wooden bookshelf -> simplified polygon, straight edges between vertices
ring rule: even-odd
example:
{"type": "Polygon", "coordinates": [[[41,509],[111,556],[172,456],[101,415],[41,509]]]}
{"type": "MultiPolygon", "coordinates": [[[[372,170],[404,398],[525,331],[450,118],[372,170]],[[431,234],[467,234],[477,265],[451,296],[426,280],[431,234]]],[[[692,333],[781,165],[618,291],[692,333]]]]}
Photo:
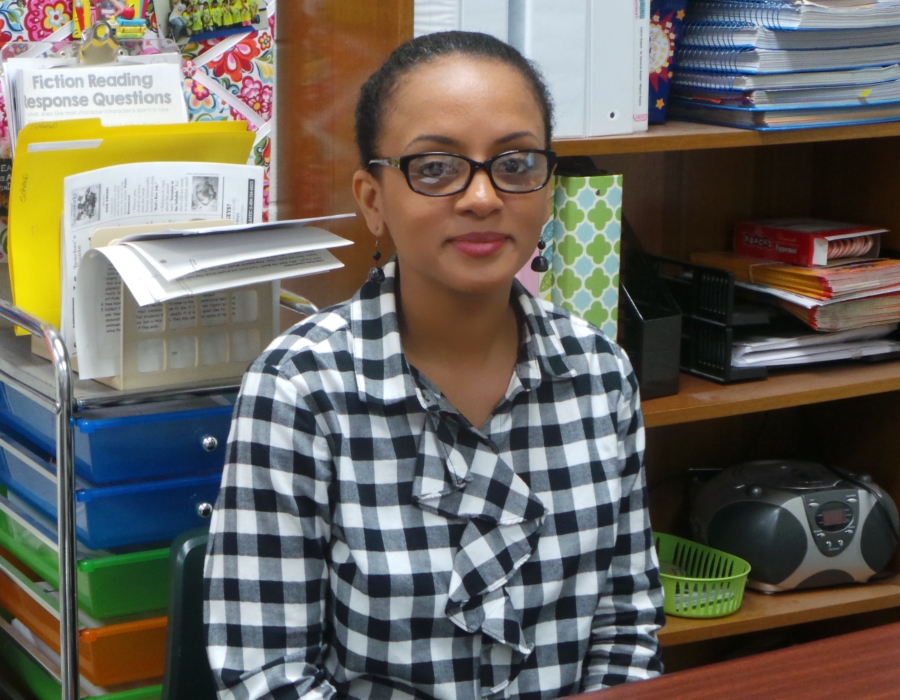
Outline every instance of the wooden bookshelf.
{"type": "Polygon", "coordinates": [[[747,633],[891,608],[900,606],[900,575],[888,579],[861,585],[768,595],[747,590],[740,609],[732,615],[707,620],[669,616],[666,625],[659,633],[660,644],[665,647],[747,633]]]}
{"type": "Polygon", "coordinates": [[[645,401],[642,405],[646,427],[662,426],[818,403],[900,390],[900,362],[888,362],[874,365],[858,364],[812,367],[806,370],[775,374],[763,380],[724,385],[686,374],[680,375],[680,389],[679,394],[645,401]]]}
{"type": "MultiPolygon", "coordinates": [[[[883,226],[892,232],[886,239],[887,246],[900,249],[900,208],[896,205],[900,176],[900,123],[763,132],[672,121],[640,134],[587,139],[557,139],[553,145],[560,155],[594,156],[599,167],[624,176],[623,212],[648,252],[684,260],[697,250],[728,250],[736,220],[807,215],[883,226]]],[[[783,458],[813,459],[824,453],[836,464],[864,469],[900,503],[900,475],[895,456],[900,453],[900,362],[822,367],[778,373],[766,380],[724,386],[683,374],[678,395],[645,401],[648,484],[683,485],[689,468],[720,468],[744,459],[783,458]]],[[[278,75],[277,194],[278,218],[310,217],[356,210],[349,183],[358,163],[353,140],[353,109],[361,82],[399,44],[413,33],[413,0],[349,0],[339,3],[285,3],[279,10],[279,65],[298,67],[278,75]]],[[[741,611],[720,620],[671,619],[660,635],[663,645],[673,646],[805,623],[900,607],[900,578],[868,585],[766,596],[748,591],[741,611]]],[[[323,306],[345,300],[359,288],[371,264],[372,239],[361,216],[341,223],[334,231],[359,244],[338,252],[346,267],[329,275],[289,281],[289,287],[323,306]]],[[[686,488],[652,488],[650,493],[651,518],[660,531],[688,534],[686,488]]],[[[890,568],[900,572],[899,555],[890,568]]]]}
{"type": "Polygon", "coordinates": [[[894,122],[836,127],[763,132],[688,122],[670,121],[663,124],[651,126],[647,132],[626,135],[591,138],[570,138],[554,140],[553,146],[557,153],[563,156],[586,155],[603,155],[745,147],[866,139],[900,135],[900,122],[894,122]]]}

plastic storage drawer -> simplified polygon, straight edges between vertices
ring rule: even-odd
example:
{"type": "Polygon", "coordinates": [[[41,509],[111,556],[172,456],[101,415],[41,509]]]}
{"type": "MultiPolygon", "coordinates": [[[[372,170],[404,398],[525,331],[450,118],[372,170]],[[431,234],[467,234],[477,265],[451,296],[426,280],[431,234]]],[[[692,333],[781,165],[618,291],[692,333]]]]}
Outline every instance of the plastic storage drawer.
{"type": "MultiPolygon", "coordinates": [[[[75,417],[73,433],[77,473],[94,483],[101,484],[221,471],[233,407],[234,394],[170,402],[152,403],[93,410],[84,417],[75,417]]],[[[56,454],[55,417],[52,411],[31,397],[6,384],[0,383],[0,421],[50,454],[56,454]]]]}
{"type": "MultiPolygon", "coordinates": [[[[79,608],[91,616],[98,619],[165,610],[168,604],[169,570],[169,548],[158,548],[138,551],[113,553],[93,550],[79,546],[77,554],[77,584],[79,608]]],[[[55,525],[22,503],[12,503],[0,496],[0,544],[54,588],[59,586],[55,525]]]]}
{"type": "MultiPolygon", "coordinates": [[[[205,526],[207,521],[198,515],[197,506],[201,503],[213,503],[217,495],[222,475],[214,474],[139,482],[110,486],[98,486],[76,477],[75,492],[75,514],[78,539],[92,549],[104,549],[159,542],[169,542],[180,533],[188,529],[205,526]]],[[[12,437],[8,432],[0,431],[0,483],[44,515],[55,520],[57,516],[57,482],[55,469],[49,462],[49,456],[39,453],[36,448],[12,437]]]]}
{"type": "MultiPolygon", "coordinates": [[[[13,630],[8,622],[4,621],[0,625],[0,665],[15,679],[24,686],[39,700],[60,700],[61,694],[60,683],[28,655],[29,653],[41,655],[38,646],[23,636],[20,630],[13,630]]],[[[105,700],[159,700],[162,693],[162,685],[158,682],[140,687],[118,687],[114,686],[105,688],[108,694],[102,695],[105,700]]],[[[83,691],[87,688],[82,675],[81,687],[83,691]]],[[[55,670],[58,675],[58,659],[55,665],[55,670]]],[[[44,654],[48,661],[52,661],[44,654]]]]}
{"type": "MultiPolygon", "coordinates": [[[[155,617],[100,626],[93,618],[81,616],[82,627],[79,631],[79,670],[86,679],[97,686],[109,686],[156,678],[164,674],[166,634],[166,617],[155,617]]],[[[40,584],[28,581],[25,575],[13,569],[12,564],[0,558],[0,605],[26,626],[35,636],[57,653],[59,652],[59,620],[47,608],[58,609],[55,591],[48,591],[40,584]]]]}

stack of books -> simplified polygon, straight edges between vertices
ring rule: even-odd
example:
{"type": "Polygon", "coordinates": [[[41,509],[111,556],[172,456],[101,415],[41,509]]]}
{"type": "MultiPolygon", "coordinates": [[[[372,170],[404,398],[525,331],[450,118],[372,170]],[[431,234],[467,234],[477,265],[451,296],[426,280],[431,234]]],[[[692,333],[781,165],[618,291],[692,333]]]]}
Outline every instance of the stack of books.
{"type": "Polygon", "coordinates": [[[772,301],[803,321],[814,330],[834,332],[900,322],[900,260],[880,257],[880,236],[887,231],[881,228],[810,219],[794,218],[738,223],[735,229],[735,252],[702,252],[691,255],[691,262],[734,272],[736,285],[772,301]]]}
{"type": "Polygon", "coordinates": [[[766,130],[832,126],[900,120],[900,0],[873,3],[868,0],[820,0],[815,4],[802,0],[700,0],[690,4],[682,44],[676,54],[670,108],[672,117],[749,129],[766,130]]]}

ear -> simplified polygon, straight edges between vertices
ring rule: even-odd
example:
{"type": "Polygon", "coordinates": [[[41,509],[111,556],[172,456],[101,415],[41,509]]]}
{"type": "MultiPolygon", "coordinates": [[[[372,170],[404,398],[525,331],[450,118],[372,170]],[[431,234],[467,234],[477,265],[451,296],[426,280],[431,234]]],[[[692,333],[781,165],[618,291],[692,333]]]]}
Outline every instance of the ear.
{"type": "Polygon", "coordinates": [[[367,170],[360,168],[354,173],[352,185],[354,195],[363,213],[369,229],[376,237],[386,233],[386,225],[384,220],[383,209],[382,189],[381,184],[375,176],[367,170]]]}

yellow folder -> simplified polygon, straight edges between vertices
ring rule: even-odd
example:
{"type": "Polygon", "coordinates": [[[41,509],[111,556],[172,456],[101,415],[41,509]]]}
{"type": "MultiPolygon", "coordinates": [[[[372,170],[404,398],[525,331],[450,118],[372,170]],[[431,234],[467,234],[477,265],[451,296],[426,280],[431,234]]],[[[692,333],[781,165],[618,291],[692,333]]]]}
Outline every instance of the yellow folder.
{"type": "Polygon", "coordinates": [[[241,121],[210,121],[179,124],[103,127],[99,118],[28,124],[18,135],[12,174],[8,221],[8,252],[14,304],[57,328],[60,323],[61,284],[60,255],[60,225],[63,209],[63,180],[69,175],[117,164],[160,161],[194,161],[245,164],[249,162],[254,136],[241,121]]]}

